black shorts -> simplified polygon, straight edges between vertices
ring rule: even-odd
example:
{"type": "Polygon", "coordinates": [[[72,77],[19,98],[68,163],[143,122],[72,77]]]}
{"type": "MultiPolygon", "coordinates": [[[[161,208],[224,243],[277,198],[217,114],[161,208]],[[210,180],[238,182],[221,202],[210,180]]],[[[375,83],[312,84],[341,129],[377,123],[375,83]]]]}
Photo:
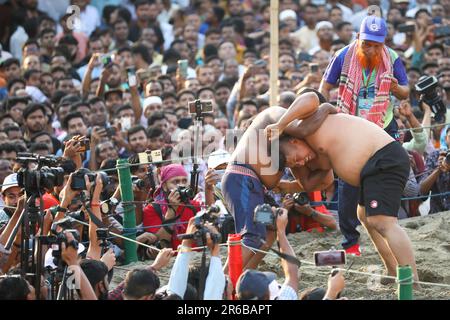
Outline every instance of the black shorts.
{"type": "Polygon", "coordinates": [[[359,204],[365,207],[367,216],[383,215],[397,217],[402,195],[410,172],[410,164],[408,155],[399,142],[394,141],[376,152],[367,162],[361,171],[360,180],[361,183],[359,204]]]}

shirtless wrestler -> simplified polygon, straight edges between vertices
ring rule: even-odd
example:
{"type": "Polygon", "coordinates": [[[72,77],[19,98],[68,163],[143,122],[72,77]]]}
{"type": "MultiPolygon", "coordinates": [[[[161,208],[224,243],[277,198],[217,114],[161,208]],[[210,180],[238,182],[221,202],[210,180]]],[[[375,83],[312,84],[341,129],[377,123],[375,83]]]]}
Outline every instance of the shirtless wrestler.
{"type": "MultiPolygon", "coordinates": [[[[268,170],[273,163],[273,156],[268,156],[268,142],[263,130],[270,124],[276,123],[286,111],[284,108],[273,106],[258,114],[240,139],[232,156],[229,164],[222,179],[222,192],[226,201],[235,220],[236,233],[241,233],[243,242],[248,247],[265,249],[262,245],[261,240],[266,240],[269,247],[274,239],[266,239],[266,229],[264,225],[253,223],[254,210],[257,205],[264,203],[264,187],[271,189],[277,186],[283,174],[279,172],[278,167],[274,170],[268,170]]],[[[330,112],[337,113],[332,105],[325,105],[315,112],[320,104],[318,97],[315,92],[308,92],[299,96],[294,103],[301,104],[315,104],[314,115],[306,120],[295,122],[285,128],[285,132],[298,138],[302,138],[315,131],[330,112]]],[[[242,251],[244,268],[255,268],[264,256],[260,254],[254,255],[252,251],[243,246],[242,251]]],[[[279,156],[278,148],[275,155],[279,156]]]]}
{"type": "Polygon", "coordinates": [[[414,255],[409,237],[406,233],[398,224],[397,214],[399,209],[401,196],[409,175],[409,159],[401,144],[397,142],[378,126],[364,119],[343,114],[335,114],[327,116],[316,132],[307,136],[302,140],[290,137],[285,128],[293,121],[298,121],[314,113],[317,108],[317,103],[298,103],[294,102],[277,123],[270,125],[266,128],[266,135],[273,140],[285,133],[279,140],[280,151],[284,156],[285,166],[290,168],[293,174],[307,191],[321,190],[333,180],[333,171],[346,182],[352,185],[361,187],[358,209],[358,217],[370,236],[386,268],[388,275],[395,276],[397,265],[410,265],[413,269],[415,281],[418,277],[414,255]]]}

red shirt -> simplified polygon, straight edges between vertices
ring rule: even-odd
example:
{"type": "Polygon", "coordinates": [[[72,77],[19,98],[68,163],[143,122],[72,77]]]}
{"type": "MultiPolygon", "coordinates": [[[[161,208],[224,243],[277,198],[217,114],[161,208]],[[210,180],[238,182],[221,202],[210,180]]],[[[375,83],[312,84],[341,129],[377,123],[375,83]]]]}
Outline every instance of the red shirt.
{"type": "MultiPolygon", "coordinates": [[[[318,232],[325,232],[325,228],[321,226],[319,222],[315,221],[313,218],[298,214],[289,216],[289,222],[291,226],[289,232],[293,233],[297,232],[297,225],[300,225],[301,231],[305,231],[310,232],[314,230],[318,232]]],[[[318,206],[312,208],[317,211],[323,214],[331,216],[331,214],[324,205],[318,206]]]]}
{"type": "MultiPolygon", "coordinates": [[[[181,216],[177,220],[175,225],[169,225],[169,227],[173,228],[174,232],[172,236],[172,248],[177,249],[181,242],[177,237],[178,234],[186,233],[187,227],[189,221],[200,209],[200,202],[192,201],[189,203],[195,207],[193,208],[180,205],[177,209],[176,216],[181,216]]],[[[156,233],[161,227],[160,225],[163,224],[161,217],[151,204],[144,208],[143,213],[143,225],[146,232],[156,233]]],[[[162,213],[165,217],[168,207],[166,205],[160,205],[162,213]]]]}

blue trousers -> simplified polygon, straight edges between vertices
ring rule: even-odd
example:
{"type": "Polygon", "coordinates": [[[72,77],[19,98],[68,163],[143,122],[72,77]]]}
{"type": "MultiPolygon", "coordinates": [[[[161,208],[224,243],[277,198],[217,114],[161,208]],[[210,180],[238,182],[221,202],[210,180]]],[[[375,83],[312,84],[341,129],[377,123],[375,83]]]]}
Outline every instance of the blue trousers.
{"type": "MultiPolygon", "coordinates": [[[[221,187],[224,198],[229,207],[231,215],[234,217],[235,223],[236,233],[241,233],[243,243],[248,246],[255,248],[259,248],[261,245],[261,239],[265,240],[266,236],[266,227],[262,224],[253,222],[254,210],[256,206],[264,203],[264,191],[262,183],[258,179],[246,175],[228,172],[225,172],[222,181],[221,187]]],[[[251,168],[250,166],[239,164],[239,165],[247,168],[251,168]]]]}
{"type": "Polygon", "coordinates": [[[357,208],[359,197],[359,187],[355,187],[339,179],[338,184],[338,207],[339,225],[341,232],[344,237],[342,244],[343,248],[346,249],[358,243],[360,235],[356,228],[360,223],[357,217],[357,208]]]}

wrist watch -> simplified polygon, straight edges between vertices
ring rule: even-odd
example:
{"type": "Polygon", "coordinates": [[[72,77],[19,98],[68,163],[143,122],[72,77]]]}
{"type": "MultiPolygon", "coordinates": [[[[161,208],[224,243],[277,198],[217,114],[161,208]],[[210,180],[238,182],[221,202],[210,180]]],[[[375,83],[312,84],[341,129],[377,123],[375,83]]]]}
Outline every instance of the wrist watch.
{"type": "Polygon", "coordinates": [[[100,207],[102,214],[107,214],[111,211],[113,206],[117,206],[119,203],[118,199],[112,197],[108,200],[104,201],[100,204],[100,207]]]}
{"type": "Polygon", "coordinates": [[[318,214],[317,213],[315,209],[314,211],[314,209],[310,207],[311,213],[309,214],[309,218],[310,217],[314,219],[318,214]]]}

